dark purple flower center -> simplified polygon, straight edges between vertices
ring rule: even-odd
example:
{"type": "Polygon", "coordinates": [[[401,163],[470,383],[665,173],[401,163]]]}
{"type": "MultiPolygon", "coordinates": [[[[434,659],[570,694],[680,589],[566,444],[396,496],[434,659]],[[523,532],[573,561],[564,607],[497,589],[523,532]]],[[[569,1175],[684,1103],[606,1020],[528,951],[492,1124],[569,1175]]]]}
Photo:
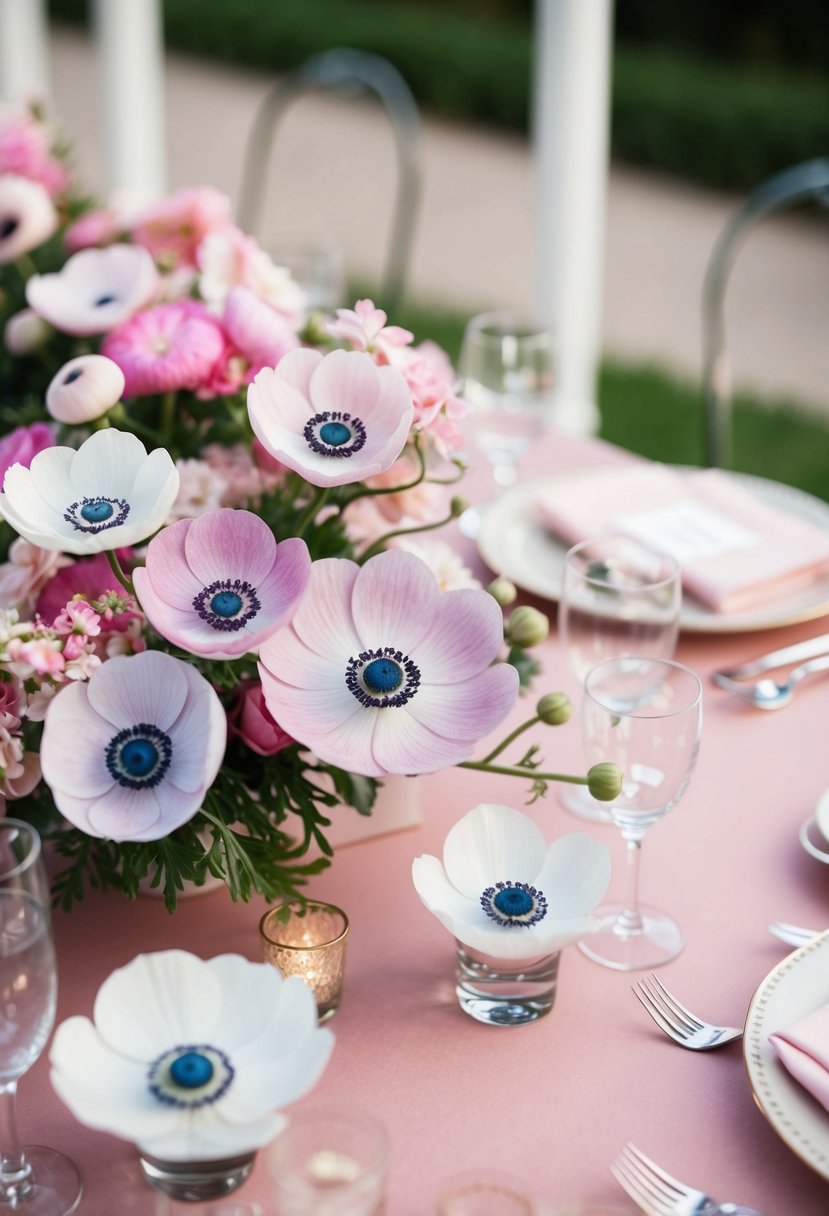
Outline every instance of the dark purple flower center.
{"type": "Polygon", "coordinates": [[[347,412],[335,411],[324,411],[313,416],[306,423],[303,434],[311,450],[321,455],[338,458],[349,457],[362,448],[366,441],[366,428],[362,421],[347,412]]]}
{"type": "Polygon", "coordinates": [[[68,372],[62,382],[65,385],[71,384],[80,378],[83,374],[82,369],[76,368],[68,372]]]}
{"type": "Polygon", "coordinates": [[[104,307],[116,301],[118,297],[116,295],[108,293],[104,293],[94,301],[93,306],[97,308],[100,307],[104,307]]]}
{"type": "Polygon", "coordinates": [[[390,647],[362,652],[359,656],[350,658],[346,670],[345,678],[347,686],[355,697],[366,707],[386,708],[402,706],[414,696],[420,684],[421,674],[416,665],[400,651],[390,647]]]}
{"type": "Polygon", "coordinates": [[[481,905],[486,914],[498,924],[505,927],[518,926],[528,927],[540,921],[546,916],[548,909],[546,898],[541,891],[526,883],[506,880],[485,889],[480,898],[481,905]]]}
{"type": "Polygon", "coordinates": [[[214,1103],[226,1093],[236,1072],[224,1052],[209,1044],[187,1044],[175,1047],[159,1056],[149,1067],[148,1078],[150,1092],[159,1102],[181,1109],[196,1109],[214,1103]]]}
{"type": "Polygon", "coordinates": [[[121,786],[134,789],[145,789],[156,785],[164,778],[172,758],[172,744],[168,735],[155,726],[147,723],[141,723],[133,727],[122,730],[111,739],[105,751],[105,760],[108,771],[121,786]]]}
{"type": "Polygon", "coordinates": [[[76,530],[91,534],[95,534],[123,523],[129,514],[130,507],[126,500],[101,496],[92,498],[86,497],[69,505],[62,518],[71,523],[76,530]]]}
{"type": "Polygon", "coordinates": [[[20,224],[20,218],[17,216],[8,215],[0,218],[0,240],[4,240],[11,236],[16,231],[20,224]]]}
{"type": "Polygon", "coordinates": [[[193,599],[192,606],[202,620],[218,631],[233,632],[240,630],[259,613],[262,607],[255,590],[248,582],[237,579],[231,580],[227,579],[215,582],[204,588],[193,599]]]}

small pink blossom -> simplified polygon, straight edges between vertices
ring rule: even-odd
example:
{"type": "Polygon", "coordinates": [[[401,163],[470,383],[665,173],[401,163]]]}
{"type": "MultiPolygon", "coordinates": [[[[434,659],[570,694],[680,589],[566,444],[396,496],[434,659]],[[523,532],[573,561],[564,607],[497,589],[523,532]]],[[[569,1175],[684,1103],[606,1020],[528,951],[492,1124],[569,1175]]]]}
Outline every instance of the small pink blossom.
{"type": "Polygon", "coordinates": [[[40,779],[40,765],[37,753],[24,751],[22,738],[0,725],[0,797],[12,799],[23,797],[34,789],[40,779]]]}
{"type": "MultiPolygon", "coordinates": [[[[0,564],[0,604],[15,606],[23,616],[31,615],[43,590],[62,568],[71,565],[71,560],[58,551],[43,549],[18,536],[10,545],[7,563],[0,564]]],[[[50,614],[46,619],[52,619],[50,614]]]]}
{"type": "Polygon", "coordinates": [[[229,728],[250,750],[261,756],[273,756],[295,742],[274,720],[265,703],[261,685],[257,680],[241,684],[236,703],[229,715],[229,728]]]}
{"type": "Polygon", "coordinates": [[[53,199],[64,192],[68,184],[69,176],[65,165],[51,153],[51,133],[30,111],[0,114],[0,174],[15,174],[40,183],[53,199]]]}
{"type": "Polygon", "coordinates": [[[64,654],[67,661],[64,673],[66,679],[77,681],[89,680],[94,672],[100,668],[102,661],[100,656],[81,643],[79,639],[69,638],[64,649],[64,654]],[[74,641],[76,645],[70,645],[74,641]]]}
{"type": "Polygon", "coordinates": [[[35,455],[44,450],[55,445],[56,441],[54,427],[47,423],[38,422],[16,428],[0,439],[0,488],[7,470],[14,464],[20,464],[29,469],[35,455]]]}
{"type": "Polygon", "coordinates": [[[397,351],[390,361],[403,372],[412,395],[414,407],[414,429],[422,432],[433,442],[439,453],[445,457],[463,447],[464,437],[459,422],[469,410],[469,405],[456,396],[453,390],[455,379],[454,371],[446,353],[435,343],[427,341],[416,347],[397,351]]]}
{"type": "Polygon", "coordinates": [[[284,469],[275,471],[270,467],[270,457],[267,467],[259,467],[255,452],[251,452],[248,447],[240,443],[227,448],[219,444],[207,444],[201,453],[216,477],[225,484],[219,505],[226,507],[242,506],[259,498],[276,486],[284,469]]]}
{"type": "Polygon", "coordinates": [[[160,265],[170,268],[183,265],[193,267],[197,266],[197,251],[202,242],[209,234],[221,231],[229,226],[231,218],[231,204],[228,198],[211,186],[183,188],[174,194],[151,205],[139,215],[133,226],[132,237],[135,243],[146,248],[160,265]]]}
{"type": "Polygon", "coordinates": [[[62,652],[62,644],[59,639],[48,637],[34,637],[27,641],[20,638],[13,638],[8,644],[7,649],[10,669],[25,679],[32,674],[42,676],[52,676],[60,674],[64,670],[65,662],[62,652]]]}
{"type": "Polygon", "coordinates": [[[51,628],[59,635],[70,635],[84,639],[96,637],[101,631],[101,616],[84,600],[69,600],[62,612],[56,617],[51,628]]]}
{"type": "MultiPolygon", "coordinates": [[[[119,587],[105,554],[100,553],[93,556],[75,561],[64,559],[61,568],[53,572],[48,581],[42,586],[36,606],[38,615],[45,621],[53,621],[64,609],[68,602],[77,596],[89,603],[99,600],[107,593],[119,587]]],[[[133,558],[132,549],[120,549],[115,552],[121,565],[128,568],[133,558]]]]}
{"type": "Polygon", "coordinates": [[[133,397],[186,389],[197,390],[209,380],[225,350],[225,339],[221,328],[202,305],[190,300],[181,300],[147,309],[138,313],[107,336],[101,352],[116,363],[124,372],[126,397],[133,397]]]}
{"type": "Polygon", "coordinates": [[[19,713],[22,697],[22,689],[20,683],[15,677],[0,680],[0,724],[11,730],[19,729],[21,719],[19,713]]]}
{"type": "Polygon", "coordinates": [[[356,301],[354,309],[338,309],[336,315],[337,319],[327,324],[326,329],[330,335],[351,345],[353,349],[388,355],[394,349],[406,346],[414,340],[414,334],[400,326],[386,326],[387,315],[382,309],[376,308],[370,298],[356,301]]]}
{"type": "Polygon", "coordinates": [[[199,286],[201,297],[214,307],[221,308],[233,286],[241,286],[249,289],[273,309],[282,315],[292,327],[298,329],[304,322],[306,303],[304,292],[292,277],[288,269],[276,265],[254,239],[232,225],[223,230],[209,234],[198,248],[197,259],[200,272],[199,286]]]}

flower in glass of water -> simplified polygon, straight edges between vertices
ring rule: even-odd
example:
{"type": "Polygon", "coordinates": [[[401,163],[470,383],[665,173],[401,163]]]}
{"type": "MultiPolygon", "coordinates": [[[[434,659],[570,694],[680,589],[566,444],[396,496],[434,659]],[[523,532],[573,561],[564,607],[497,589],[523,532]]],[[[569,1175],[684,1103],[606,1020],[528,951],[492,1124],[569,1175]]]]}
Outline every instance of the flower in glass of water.
{"type": "Polygon", "coordinates": [[[366,776],[432,772],[468,758],[476,742],[500,723],[516,701],[519,676],[512,665],[494,662],[502,645],[502,614],[489,594],[472,588],[441,592],[434,574],[418,557],[400,550],[390,550],[373,557],[362,566],[344,559],[324,559],[313,563],[310,585],[290,625],[270,637],[260,650],[260,672],[266,703],[276,722],[323,760],[366,776]]]}
{"type": "Polygon", "coordinates": [[[61,446],[50,447],[34,456],[28,469],[17,463],[7,470],[0,500],[0,513],[21,536],[42,548],[76,554],[89,554],[131,545],[147,539],[163,524],[175,499],[180,479],[169,453],[159,447],[148,454],[143,444],[133,434],[111,428],[93,433],[77,450],[61,446]]]}
{"type": "Polygon", "coordinates": [[[269,635],[288,622],[304,594],[311,572],[311,560],[304,540],[292,537],[277,543],[270,528],[260,517],[246,510],[223,508],[192,519],[183,519],[164,529],[149,543],[145,567],[134,570],[135,591],[150,622],[165,639],[195,654],[214,659],[230,659],[256,650],[269,635]]]}
{"type": "Polygon", "coordinates": [[[51,789],[58,809],[72,824],[88,834],[117,841],[150,841],[162,838],[193,817],[216,776],[225,752],[226,716],[220,700],[210,684],[190,664],[159,651],[145,651],[133,656],[119,656],[103,662],[86,683],[69,683],[54,697],[47,711],[40,753],[44,778],[51,789]]]}
{"type": "Polygon", "coordinates": [[[141,1151],[168,1161],[195,1161],[239,1155],[263,1146],[282,1130],[286,1120],[280,1109],[305,1095],[321,1076],[335,1043],[331,1031],[318,1025],[316,1003],[312,990],[299,976],[284,978],[276,967],[228,954],[204,960],[179,949],[140,955],[105,979],[94,1001],[94,1022],[83,1016],[70,1017],[57,1028],[50,1053],[52,1085],[79,1122],[136,1143],[141,1151]]]}
{"type": "Polygon", "coordinates": [[[256,376],[248,391],[248,410],[253,430],[269,454],[316,486],[327,487],[357,482],[385,470],[397,459],[405,444],[413,416],[413,403],[403,375],[392,367],[378,367],[367,353],[337,350],[325,355],[305,348],[287,352],[275,369],[265,368],[256,376]]]}
{"type": "Polygon", "coordinates": [[[151,255],[144,249],[136,245],[115,244],[102,249],[84,249],[70,257],[59,272],[32,276],[27,282],[26,293],[30,307],[59,331],[79,336],[101,334],[114,329],[153,298],[159,286],[159,276],[151,255]]]}
{"type": "Polygon", "coordinates": [[[547,844],[539,827],[530,817],[510,807],[481,803],[456,823],[444,840],[443,860],[426,854],[415,859],[412,868],[413,885],[424,904],[456,939],[469,948],[500,959],[528,959],[550,954],[599,929],[602,924],[591,914],[603,897],[610,878],[610,849],[581,833],[569,833],[547,844]]]}

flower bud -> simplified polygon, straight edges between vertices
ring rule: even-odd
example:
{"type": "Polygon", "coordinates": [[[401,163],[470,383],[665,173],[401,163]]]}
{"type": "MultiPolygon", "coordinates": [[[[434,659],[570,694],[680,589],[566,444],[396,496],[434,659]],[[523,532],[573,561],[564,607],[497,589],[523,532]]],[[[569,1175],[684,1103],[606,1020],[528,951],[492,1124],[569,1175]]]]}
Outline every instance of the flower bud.
{"type": "Polygon", "coordinates": [[[465,512],[469,508],[469,504],[467,500],[460,496],[453,496],[450,503],[450,513],[452,518],[457,518],[465,512]]]}
{"type": "Polygon", "coordinates": [[[587,775],[589,792],[595,798],[601,801],[612,801],[620,794],[622,787],[622,772],[616,764],[609,762],[603,762],[591,767],[587,775]]]}
{"type": "Polygon", "coordinates": [[[505,633],[506,640],[509,644],[523,648],[529,648],[539,644],[545,640],[549,632],[549,620],[542,612],[533,607],[524,605],[514,610],[506,622],[505,633]]]}
{"type": "Polygon", "coordinates": [[[12,315],[7,321],[4,332],[4,340],[6,348],[10,354],[16,357],[25,356],[34,352],[43,345],[52,331],[47,322],[31,309],[25,308],[12,315]]]}
{"type": "Polygon", "coordinates": [[[568,696],[562,692],[554,692],[542,696],[537,704],[536,713],[542,722],[551,726],[564,725],[572,716],[572,704],[568,696]]]}
{"type": "Polygon", "coordinates": [[[98,419],[116,404],[124,390],[125,381],[123,373],[117,364],[105,356],[92,354],[80,356],[66,363],[51,381],[46,393],[46,405],[51,415],[60,422],[76,425],[98,419]]]}
{"type": "Polygon", "coordinates": [[[517,590],[514,584],[504,577],[498,577],[490,583],[487,589],[489,593],[501,607],[506,607],[513,603],[517,597],[517,590]]]}

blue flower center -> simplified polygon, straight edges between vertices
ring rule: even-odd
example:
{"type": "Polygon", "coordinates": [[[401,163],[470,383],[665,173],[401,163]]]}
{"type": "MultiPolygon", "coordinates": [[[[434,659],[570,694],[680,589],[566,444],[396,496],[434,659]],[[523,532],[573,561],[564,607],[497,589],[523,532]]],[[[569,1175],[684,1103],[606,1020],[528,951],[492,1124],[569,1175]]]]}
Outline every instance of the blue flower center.
{"type": "Polygon", "coordinates": [[[94,301],[94,307],[104,307],[116,301],[117,299],[116,295],[104,293],[94,301]]]}
{"type": "Polygon", "coordinates": [[[240,630],[260,612],[261,604],[253,587],[248,582],[238,579],[228,579],[217,581],[202,589],[192,600],[192,605],[199,617],[216,631],[233,632],[240,630]]]}
{"type": "Polygon", "coordinates": [[[209,1057],[197,1051],[189,1051],[174,1060],[170,1067],[170,1076],[175,1084],[187,1089],[192,1089],[204,1086],[212,1079],[215,1069],[209,1057]]]}
{"type": "Polygon", "coordinates": [[[213,1103],[222,1097],[233,1081],[235,1071],[227,1055],[217,1047],[206,1044],[187,1044],[177,1046],[165,1052],[150,1065],[148,1072],[148,1086],[151,1094],[161,1103],[183,1110],[194,1110],[213,1103]]]}
{"type": "Polygon", "coordinates": [[[528,927],[540,921],[546,916],[548,909],[547,900],[541,891],[526,883],[507,880],[485,889],[480,898],[481,905],[487,916],[503,927],[520,926],[528,927]]]}
{"type": "Polygon", "coordinates": [[[400,651],[391,646],[363,652],[349,659],[345,674],[346,685],[355,697],[367,708],[385,708],[402,706],[414,696],[420,684],[421,674],[415,663],[400,651]]]}
{"type": "Polygon", "coordinates": [[[111,739],[105,751],[105,763],[110,774],[121,786],[134,789],[145,789],[155,786],[164,778],[172,759],[172,743],[168,735],[152,724],[141,723],[133,727],[122,730],[111,739]]]}
{"type": "Polygon", "coordinates": [[[81,517],[89,523],[100,523],[110,519],[114,512],[114,508],[111,502],[105,499],[97,500],[86,500],[82,506],[80,512],[81,517]]]}
{"type": "Polygon", "coordinates": [[[124,523],[131,511],[127,500],[100,495],[93,497],[86,497],[70,504],[62,517],[78,531],[90,534],[96,534],[124,523]]]}
{"type": "Polygon", "coordinates": [[[312,416],[305,425],[303,435],[311,450],[320,455],[338,458],[350,457],[364,446],[367,436],[366,428],[362,420],[347,412],[337,411],[324,411],[312,416]]]}
{"type": "Polygon", "coordinates": [[[6,239],[12,235],[20,225],[20,221],[19,217],[13,216],[5,216],[0,221],[0,240],[6,239]]]}
{"type": "Polygon", "coordinates": [[[366,665],[362,673],[363,682],[370,691],[377,694],[387,694],[397,689],[403,683],[404,674],[400,665],[390,658],[385,657],[372,660],[366,665]]]}
{"type": "Polygon", "coordinates": [[[68,372],[62,382],[65,385],[71,384],[80,378],[83,374],[81,369],[76,368],[68,372]]]}
{"type": "Polygon", "coordinates": [[[340,422],[327,422],[320,427],[319,436],[323,443],[333,446],[340,446],[346,443],[351,437],[352,433],[349,427],[340,422]]]}

